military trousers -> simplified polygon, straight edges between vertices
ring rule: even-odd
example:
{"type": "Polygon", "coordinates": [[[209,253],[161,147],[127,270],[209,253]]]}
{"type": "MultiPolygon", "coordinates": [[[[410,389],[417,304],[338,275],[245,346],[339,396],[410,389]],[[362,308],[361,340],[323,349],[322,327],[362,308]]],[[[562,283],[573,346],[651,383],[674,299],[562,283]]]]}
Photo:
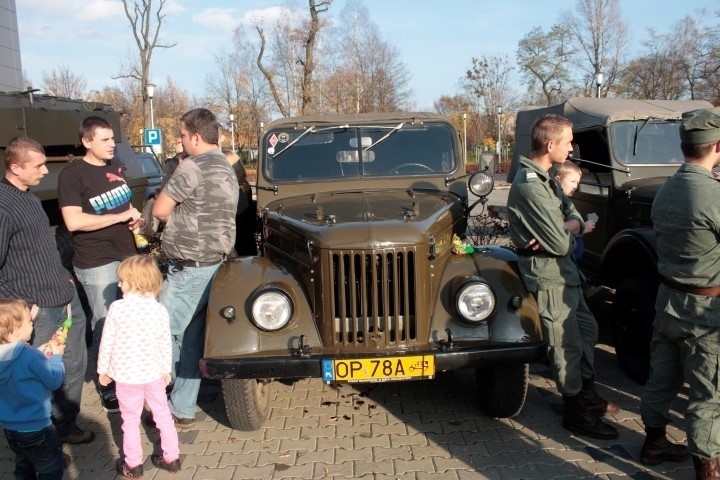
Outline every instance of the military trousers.
{"type": "Polygon", "coordinates": [[[651,427],[661,427],[669,424],[672,418],[669,414],[670,407],[686,381],[689,385],[688,404],[685,414],[689,451],[694,455],[709,458],[720,456],[720,328],[703,326],[677,318],[659,310],[654,321],[654,328],[651,346],[651,362],[649,379],[642,392],[640,413],[644,424],[651,427]]]}
{"type": "Polygon", "coordinates": [[[548,342],[548,357],[554,379],[561,394],[568,396],[578,395],[582,387],[582,378],[594,377],[594,351],[598,338],[598,328],[595,318],[586,304],[581,286],[566,286],[536,291],[536,297],[544,335],[548,342]]]}

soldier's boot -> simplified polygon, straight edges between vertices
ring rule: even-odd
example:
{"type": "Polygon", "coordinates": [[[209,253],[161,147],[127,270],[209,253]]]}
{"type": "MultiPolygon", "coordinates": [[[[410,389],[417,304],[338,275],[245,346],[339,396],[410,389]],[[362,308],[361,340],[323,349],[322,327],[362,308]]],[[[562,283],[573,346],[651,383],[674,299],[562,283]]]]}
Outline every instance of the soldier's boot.
{"type": "Polygon", "coordinates": [[[565,403],[565,412],[563,418],[563,427],[568,430],[574,433],[598,439],[614,439],[618,437],[618,431],[613,427],[605,422],[598,416],[589,411],[585,406],[581,394],[571,396],[562,396],[565,403]]]}
{"type": "Polygon", "coordinates": [[[616,413],[621,409],[618,403],[612,401],[608,401],[599,396],[595,387],[594,377],[582,378],[582,384],[581,395],[587,409],[597,415],[611,415],[616,413]]]}
{"type": "Polygon", "coordinates": [[[720,480],[720,457],[716,457],[708,459],[703,458],[693,455],[693,461],[696,474],[696,480],[720,480]]]}
{"type": "Polygon", "coordinates": [[[680,462],[689,458],[689,453],[686,445],[673,443],[666,437],[666,427],[653,427],[645,426],[646,437],[641,449],[640,460],[644,465],[651,466],[657,465],[665,461],[676,462],[680,462]]]}

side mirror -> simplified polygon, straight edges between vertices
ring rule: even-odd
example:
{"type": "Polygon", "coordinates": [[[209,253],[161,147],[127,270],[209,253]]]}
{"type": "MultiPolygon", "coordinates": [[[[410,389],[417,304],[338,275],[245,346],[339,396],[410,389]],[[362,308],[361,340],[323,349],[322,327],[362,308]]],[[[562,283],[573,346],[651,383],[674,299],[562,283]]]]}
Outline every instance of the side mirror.
{"type": "Polygon", "coordinates": [[[574,159],[578,159],[582,158],[580,152],[580,148],[578,144],[574,143],[572,143],[573,153],[571,154],[571,158],[574,159]]]}

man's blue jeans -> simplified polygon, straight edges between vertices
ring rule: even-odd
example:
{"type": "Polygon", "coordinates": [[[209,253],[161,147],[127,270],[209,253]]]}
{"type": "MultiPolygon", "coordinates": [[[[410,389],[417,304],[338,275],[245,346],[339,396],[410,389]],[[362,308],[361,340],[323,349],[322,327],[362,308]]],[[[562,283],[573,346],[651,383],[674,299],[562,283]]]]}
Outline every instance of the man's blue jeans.
{"type": "MultiPolygon", "coordinates": [[[[70,304],[73,324],[68,333],[63,360],[65,368],[65,375],[61,387],[53,393],[53,421],[61,437],[76,432],[77,428],[76,420],[80,411],[81,397],[85,373],[87,365],[87,350],[85,341],[86,323],[85,314],[76,291],[70,304]]],[[[54,333],[62,324],[67,317],[67,306],[40,308],[34,322],[34,333],[31,344],[35,346],[39,346],[48,342],[54,333]]]]}
{"type": "Polygon", "coordinates": [[[159,302],[166,307],[169,313],[173,352],[173,376],[175,380],[170,399],[170,407],[173,414],[178,417],[194,419],[201,380],[199,362],[203,354],[205,330],[206,311],[211,281],[220,264],[201,267],[184,267],[170,262],[163,290],[159,302]]]}
{"type": "MultiPolygon", "coordinates": [[[[103,266],[86,269],[74,268],[74,271],[84,290],[92,313],[91,326],[93,334],[93,343],[92,347],[95,358],[97,360],[104,322],[111,303],[119,298],[117,269],[120,265],[120,261],[114,261],[103,266]]],[[[102,396],[115,391],[114,382],[105,387],[101,386],[96,381],[96,385],[102,396]]]]}

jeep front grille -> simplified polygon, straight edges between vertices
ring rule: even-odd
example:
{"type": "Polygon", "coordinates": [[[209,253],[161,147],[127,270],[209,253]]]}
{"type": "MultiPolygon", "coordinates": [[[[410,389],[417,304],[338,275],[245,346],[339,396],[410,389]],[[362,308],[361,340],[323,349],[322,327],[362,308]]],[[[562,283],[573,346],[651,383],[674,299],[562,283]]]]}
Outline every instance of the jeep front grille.
{"type": "Polygon", "coordinates": [[[418,286],[416,263],[417,254],[414,248],[401,248],[369,251],[337,250],[330,252],[331,272],[330,312],[333,316],[333,337],[335,346],[355,346],[370,349],[386,346],[400,346],[415,343],[418,337],[416,313],[419,309],[417,292],[418,286]]]}

